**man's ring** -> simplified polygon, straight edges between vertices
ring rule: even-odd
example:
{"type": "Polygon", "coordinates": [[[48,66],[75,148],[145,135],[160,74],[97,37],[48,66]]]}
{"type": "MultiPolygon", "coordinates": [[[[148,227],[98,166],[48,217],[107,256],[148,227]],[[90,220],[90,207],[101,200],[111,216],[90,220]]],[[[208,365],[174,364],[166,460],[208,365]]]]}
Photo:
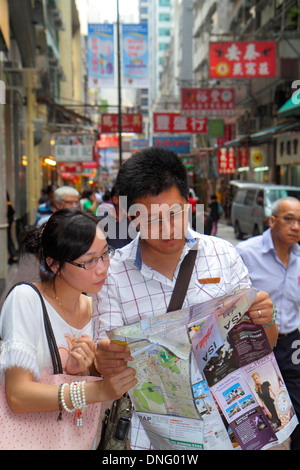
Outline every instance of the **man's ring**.
{"type": "Polygon", "coordinates": [[[260,318],[262,312],[260,311],[262,310],[258,310],[258,314],[260,318]]]}

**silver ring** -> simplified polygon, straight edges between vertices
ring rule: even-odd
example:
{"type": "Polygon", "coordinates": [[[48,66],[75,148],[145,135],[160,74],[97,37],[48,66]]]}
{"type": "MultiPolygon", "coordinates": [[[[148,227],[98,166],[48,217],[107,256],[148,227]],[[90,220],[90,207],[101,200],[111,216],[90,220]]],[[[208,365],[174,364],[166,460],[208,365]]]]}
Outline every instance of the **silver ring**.
{"type": "Polygon", "coordinates": [[[262,312],[260,311],[262,310],[258,310],[258,314],[260,318],[262,312]]]}

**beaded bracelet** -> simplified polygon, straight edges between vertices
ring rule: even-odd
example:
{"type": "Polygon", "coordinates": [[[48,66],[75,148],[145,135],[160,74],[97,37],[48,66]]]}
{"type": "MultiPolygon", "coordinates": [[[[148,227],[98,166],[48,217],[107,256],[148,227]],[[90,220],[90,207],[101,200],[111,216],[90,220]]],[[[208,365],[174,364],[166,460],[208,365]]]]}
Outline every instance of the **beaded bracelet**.
{"type": "Polygon", "coordinates": [[[263,325],[264,328],[267,328],[273,325],[276,320],[277,316],[277,310],[275,305],[273,303],[273,317],[271,322],[267,325],[263,325]]]}
{"type": "Polygon", "coordinates": [[[86,404],[85,391],[85,381],[81,381],[83,382],[74,382],[70,384],[70,395],[71,401],[75,411],[75,415],[74,422],[76,422],[77,426],[82,426],[82,415],[85,410],[87,406],[86,404]]]}

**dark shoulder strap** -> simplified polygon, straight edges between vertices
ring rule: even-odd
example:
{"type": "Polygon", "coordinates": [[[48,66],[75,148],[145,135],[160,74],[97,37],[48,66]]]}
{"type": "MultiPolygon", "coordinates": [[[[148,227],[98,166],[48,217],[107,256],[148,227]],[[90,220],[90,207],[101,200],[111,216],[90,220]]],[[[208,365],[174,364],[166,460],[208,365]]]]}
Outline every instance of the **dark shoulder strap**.
{"type": "Polygon", "coordinates": [[[23,285],[28,285],[34,289],[39,296],[41,301],[43,312],[44,324],[48,343],[52,361],[53,366],[54,374],[63,374],[61,360],[54,335],[51,323],[48,314],[44,300],[41,294],[38,289],[34,284],[26,282],[21,282],[14,285],[9,291],[6,298],[10,293],[16,286],[23,285]]]}
{"type": "Polygon", "coordinates": [[[189,285],[192,272],[194,267],[198,249],[190,249],[190,250],[182,262],[175,285],[171,299],[168,307],[167,312],[175,311],[181,309],[183,304],[186,293],[189,285]]]}

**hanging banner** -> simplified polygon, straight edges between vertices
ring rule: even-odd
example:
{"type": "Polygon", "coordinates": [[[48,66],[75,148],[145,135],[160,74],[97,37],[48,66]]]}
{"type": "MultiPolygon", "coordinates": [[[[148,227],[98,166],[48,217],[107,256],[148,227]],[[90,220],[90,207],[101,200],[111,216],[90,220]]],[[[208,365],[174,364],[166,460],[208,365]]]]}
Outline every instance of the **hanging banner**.
{"type": "Polygon", "coordinates": [[[186,133],[207,133],[207,118],[198,118],[183,116],[179,114],[175,113],[153,113],[154,123],[154,132],[158,132],[179,133],[183,132],[186,133]]]}
{"type": "Polygon", "coordinates": [[[210,43],[210,78],[244,78],[275,77],[276,73],[276,41],[254,41],[252,42],[214,42],[210,43]]]}
{"type": "MultiPolygon", "coordinates": [[[[139,134],[143,132],[143,119],[141,113],[129,113],[127,114],[122,114],[122,132],[127,133],[137,133],[139,134]]],[[[117,133],[119,129],[118,127],[119,119],[118,114],[108,113],[103,113],[101,116],[101,132],[105,134],[106,133],[117,133]]]]}
{"type": "Polygon", "coordinates": [[[122,25],[122,42],[123,72],[123,77],[122,86],[126,88],[147,88],[149,85],[149,58],[148,35],[148,23],[142,23],[140,24],[134,24],[122,25]]]}
{"type": "Polygon", "coordinates": [[[114,62],[114,26],[111,24],[89,24],[88,27],[87,52],[88,56],[88,66],[89,88],[113,88],[115,85],[114,62]]]}
{"type": "Polygon", "coordinates": [[[218,171],[220,175],[223,174],[234,174],[236,171],[236,161],[235,156],[234,149],[235,148],[232,147],[228,148],[222,148],[219,150],[218,159],[218,171]]]}
{"type": "Polygon", "coordinates": [[[235,112],[234,89],[223,89],[215,88],[211,89],[191,88],[183,88],[181,91],[181,109],[183,114],[189,116],[197,116],[218,117],[233,116],[235,112]]]}

